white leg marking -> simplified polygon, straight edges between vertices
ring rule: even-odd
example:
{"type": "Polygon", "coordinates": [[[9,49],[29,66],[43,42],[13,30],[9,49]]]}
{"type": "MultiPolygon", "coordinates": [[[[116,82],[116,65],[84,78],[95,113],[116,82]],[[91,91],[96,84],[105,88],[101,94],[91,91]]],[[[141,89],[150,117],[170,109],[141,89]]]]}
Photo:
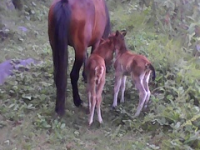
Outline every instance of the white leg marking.
{"type": "Polygon", "coordinates": [[[100,103],[100,104],[97,104],[97,111],[98,119],[99,123],[103,123],[103,120],[101,114],[101,101],[100,99],[102,98],[98,98],[98,103],[100,103]]]}
{"type": "Polygon", "coordinates": [[[93,121],[94,113],[95,108],[96,104],[96,96],[92,96],[92,101],[91,102],[92,104],[90,112],[89,121],[89,125],[91,125],[93,121]]]}
{"type": "Polygon", "coordinates": [[[91,111],[91,93],[89,91],[88,96],[88,100],[89,98],[88,105],[89,111],[91,111]]]}
{"type": "Polygon", "coordinates": [[[147,93],[147,97],[146,97],[144,109],[145,107],[146,109],[150,98],[151,92],[150,92],[148,84],[149,82],[151,72],[150,70],[146,76],[145,75],[144,83],[144,87],[147,93]]]}
{"type": "Polygon", "coordinates": [[[138,78],[139,77],[135,78],[136,89],[137,88],[139,92],[139,102],[136,113],[135,113],[134,117],[140,116],[138,115],[140,114],[143,107],[144,103],[146,99],[147,93],[143,85],[144,74],[143,74],[138,78]]]}
{"type": "Polygon", "coordinates": [[[105,82],[105,71],[103,75],[102,74],[102,79],[100,84],[97,88],[97,110],[98,120],[100,124],[104,122],[103,121],[101,114],[101,107],[102,97],[102,93],[105,82]]]}
{"type": "Polygon", "coordinates": [[[122,79],[121,83],[122,81],[121,86],[121,98],[120,102],[123,103],[124,103],[124,98],[125,86],[127,77],[125,75],[124,77],[123,75],[122,79]]]}
{"type": "Polygon", "coordinates": [[[114,96],[113,105],[111,106],[116,107],[117,105],[117,99],[119,91],[119,89],[121,85],[121,76],[115,76],[115,80],[114,91],[114,96]]]}

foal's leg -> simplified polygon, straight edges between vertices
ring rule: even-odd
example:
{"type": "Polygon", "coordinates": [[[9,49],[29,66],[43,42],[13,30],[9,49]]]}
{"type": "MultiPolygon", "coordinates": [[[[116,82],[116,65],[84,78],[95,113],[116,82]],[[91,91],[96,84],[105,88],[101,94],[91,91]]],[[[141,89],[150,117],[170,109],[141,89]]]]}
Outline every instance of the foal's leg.
{"type": "Polygon", "coordinates": [[[82,47],[75,48],[75,60],[72,70],[70,74],[71,81],[73,93],[73,100],[76,107],[77,105],[77,107],[81,105],[82,101],[80,98],[78,87],[77,83],[79,78],[79,72],[84,60],[86,46],[80,46],[82,47]]]}
{"type": "Polygon", "coordinates": [[[85,68],[88,58],[88,54],[86,50],[84,59],[83,68],[82,74],[83,80],[86,84],[87,82],[87,78],[85,68]]]}
{"type": "Polygon", "coordinates": [[[145,75],[143,82],[144,87],[147,93],[147,96],[145,102],[144,108],[148,108],[147,107],[151,93],[149,89],[148,82],[149,84],[150,75],[151,71],[148,71],[145,75]]]}
{"type": "MultiPolygon", "coordinates": [[[[88,83],[87,87],[88,101],[88,111],[90,114],[91,106],[91,93],[90,89],[91,87],[88,83]]],[[[87,82],[89,82],[88,79],[87,82]]]]}
{"type": "Polygon", "coordinates": [[[117,96],[118,98],[119,89],[121,85],[121,79],[122,81],[121,77],[122,79],[121,75],[116,73],[115,75],[115,79],[114,90],[114,96],[113,105],[111,106],[116,107],[117,105],[117,96]]]}
{"type": "Polygon", "coordinates": [[[97,89],[97,104],[96,108],[97,106],[97,112],[99,124],[100,123],[104,122],[103,121],[101,114],[101,107],[102,97],[102,93],[105,82],[105,73],[102,78],[101,82],[98,86],[97,89]]]}
{"type": "Polygon", "coordinates": [[[91,106],[89,120],[89,124],[90,126],[93,122],[94,112],[96,104],[96,95],[92,95],[91,98],[91,106]]]}
{"type": "Polygon", "coordinates": [[[140,116],[139,115],[142,109],[147,96],[147,94],[143,84],[144,74],[140,75],[138,78],[138,76],[134,76],[133,74],[133,79],[135,82],[137,90],[138,88],[139,94],[139,102],[136,113],[135,113],[134,117],[140,116]]]}
{"type": "Polygon", "coordinates": [[[93,121],[94,113],[95,108],[97,99],[96,95],[95,82],[90,82],[90,93],[91,95],[90,100],[91,106],[89,106],[90,108],[90,112],[89,119],[88,122],[89,120],[89,125],[91,125],[93,121]]]}
{"type": "Polygon", "coordinates": [[[121,85],[120,89],[121,87],[121,98],[120,103],[124,103],[124,96],[125,88],[126,80],[127,76],[123,76],[122,79],[121,83],[122,81],[121,85]]]}
{"type": "Polygon", "coordinates": [[[104,122],[103,121],[101,114],[101,105],[102,99],[102,95],[97,95],[97,107],[96,105],[97,109],[98,120],[100,124],[104,122]]]}

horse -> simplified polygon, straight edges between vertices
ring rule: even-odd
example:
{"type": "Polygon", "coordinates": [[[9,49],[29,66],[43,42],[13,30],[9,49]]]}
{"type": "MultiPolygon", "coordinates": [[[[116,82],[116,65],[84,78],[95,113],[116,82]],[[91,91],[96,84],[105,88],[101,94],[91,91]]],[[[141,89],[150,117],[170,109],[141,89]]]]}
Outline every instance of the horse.
{"type": "MultiPolygon", "coordinates": [[[[102,38],[107,38],[111,31],[110,18],[108,8],[105,0],[54,0],[50,7],[48,15],[48,35],[50,44],[52,51],[54,71],[54,82],[56,86],[56,100],[55,111],[59,116],[63,116],[65,112],[65,101],[67,82],[68,53],[68,45],[74,48],[75,52],[75,59],[72,70],[70,74],[72,88],[73,98],[74,105],[77,107],[81,106],[82,102],[80,98],[79,91],[77,83],[78,82],[80,69],[85,61],[87,57],[87,47],[92,47],[91,52],[98,46],[102,38]]],[[[84,66],[83,72],[83,76],[86,81],[85,68],[84,66]]]]}
{"type": "Polygon", "coordinates": [[[136,113],[135,112],[134,118],[139,116],[143,108],[145,109],[147,108],[151,93],[149,89],[149,81],[151,73],[152,73],[152,80],[154,81],[156,77],[155,69],[154,68],[152,64],[144,55],[140,55],[135,53],[132,53],[132,51],[127,49],[124,38],[125,34],[126,36],[126,31],[124,32],[118,33],[119,38],[121,35],[121,39],[116,41],[117,44],[118,42],[118,46],[115,47],[116,50],[115,55],[115,61],[114,66],[115,70],[115,74],[114,95],[113,103],[112,107],[115,108],[117,105],[117,101],[119,90],[121,91],[121,98],[120,102],[124,104],[124,95],[125,89],[126,79],[128,75],[131,76],[133,83],[135,83],[135,87],[139,92],[139,102],[136,113]]]}

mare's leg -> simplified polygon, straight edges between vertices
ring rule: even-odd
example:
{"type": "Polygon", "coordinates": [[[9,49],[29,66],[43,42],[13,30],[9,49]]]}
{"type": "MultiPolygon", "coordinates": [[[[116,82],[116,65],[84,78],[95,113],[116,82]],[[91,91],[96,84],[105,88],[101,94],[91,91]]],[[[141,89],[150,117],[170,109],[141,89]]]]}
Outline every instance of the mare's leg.
{"type": "Polygon", "coordinates": [[[97,90],[97,104],[96,108],[97,106],[97,111],[98,119],[99,123],[103,123],[103,120],[101,114],[101,109],[102,95],[103,88],[105,84],[105,72],[104,75],[102,77],[101,83],[98,85],[97,90]]]}
{"type": "Polygon", "coordinates": [[[114,98],[112,107],[116,107],[117,105],[117,99],[119,91],[121,84],[121,78],[122,80],[121,74],[115,73],[115,78],[114,91],[114,98]]]}
{"type": "Polygon", "coordinates": [[[136,87],[138,89],[139,93],[139,102],[136,113],[135,113],[134,117],[140,116],[138,115],[140,114],[142,109],[147,96],[147,94],[143,84],[144,74],[143,74],[139,76],[140,77],[136,76],[132,75],[134,76],[132,76],[134,81],[135,81],[136,87]]]}
{"type": "Polygon", "coordinates": [[[78,87],[77,83],[79,78],[79,72],[84,60],[85,55],[85,51],[86,47],[85,46],[81,46],[77,48],[75,48],[75,59],[74,64],[72,70],[70,74],[71,81],[73,93],[73,100],[76,107],[77,105],[77,107],[81,105],[82,101],[80,98],[78,87]]]}
{"type": "Polygon", "coordinates": [[[87,82],[87,77],[85,69],[88,57],[88,54],[86,50],[85,55],[83,66],[83,69],[82,74],[83,80],[86,84],[87,82]]]}
{"type": "Polygon", "coordinates": [[[148,82],[149,84],[150,75],[151,71],[148,71],[145,76],[144,80],[143,81],[144,87],[147,93],[147,96],[145,102],[144,108],[148,108],[147,107],[150,97],[151,93],[149,89],[148,82]]]}
{"type": "Polygon", "coordinates": [[[120,89],[121,87],[121,98],[120,103],[124,103],[124,94],[125,90],[126,78],[128,77],[124,76],[123,75],[122,79],[121,83],[122,81],[121,85],[120,89]]]}

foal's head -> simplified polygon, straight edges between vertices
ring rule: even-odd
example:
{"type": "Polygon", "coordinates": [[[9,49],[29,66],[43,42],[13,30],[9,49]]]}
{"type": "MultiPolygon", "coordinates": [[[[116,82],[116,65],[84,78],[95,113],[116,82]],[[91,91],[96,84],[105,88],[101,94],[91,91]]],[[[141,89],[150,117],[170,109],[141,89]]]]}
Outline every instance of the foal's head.
{"type": "Polygon", "coordinates": [[[114,45],[114,48],[117,53],[120,49],[125,48],[126,48],[125,43],[124,37],[125,37],[127,32],[125,31],[127,30],[123,30],[119,32],[118,29],[115,33],[111,33],[108,38],[109,40],[110,38],[110,42],[111,40],[114,45]]]}
{"type": "Polygon", "coordinates": [[[115,51],[118,52],[115,50],[120,50],[122,46],[123,48],[125,44],[124,39],[125,34],[126,36],[126,31],[124,30],[123,29],[120,33],[117,29],[117,31],[110,34],[107,39],[101,39],[99,46],[94,52],[94,53],[98,53],[100,56],[104,58],[106,66],[109,68],[110,66],[113,62],[113,55],[115,51]]]}

